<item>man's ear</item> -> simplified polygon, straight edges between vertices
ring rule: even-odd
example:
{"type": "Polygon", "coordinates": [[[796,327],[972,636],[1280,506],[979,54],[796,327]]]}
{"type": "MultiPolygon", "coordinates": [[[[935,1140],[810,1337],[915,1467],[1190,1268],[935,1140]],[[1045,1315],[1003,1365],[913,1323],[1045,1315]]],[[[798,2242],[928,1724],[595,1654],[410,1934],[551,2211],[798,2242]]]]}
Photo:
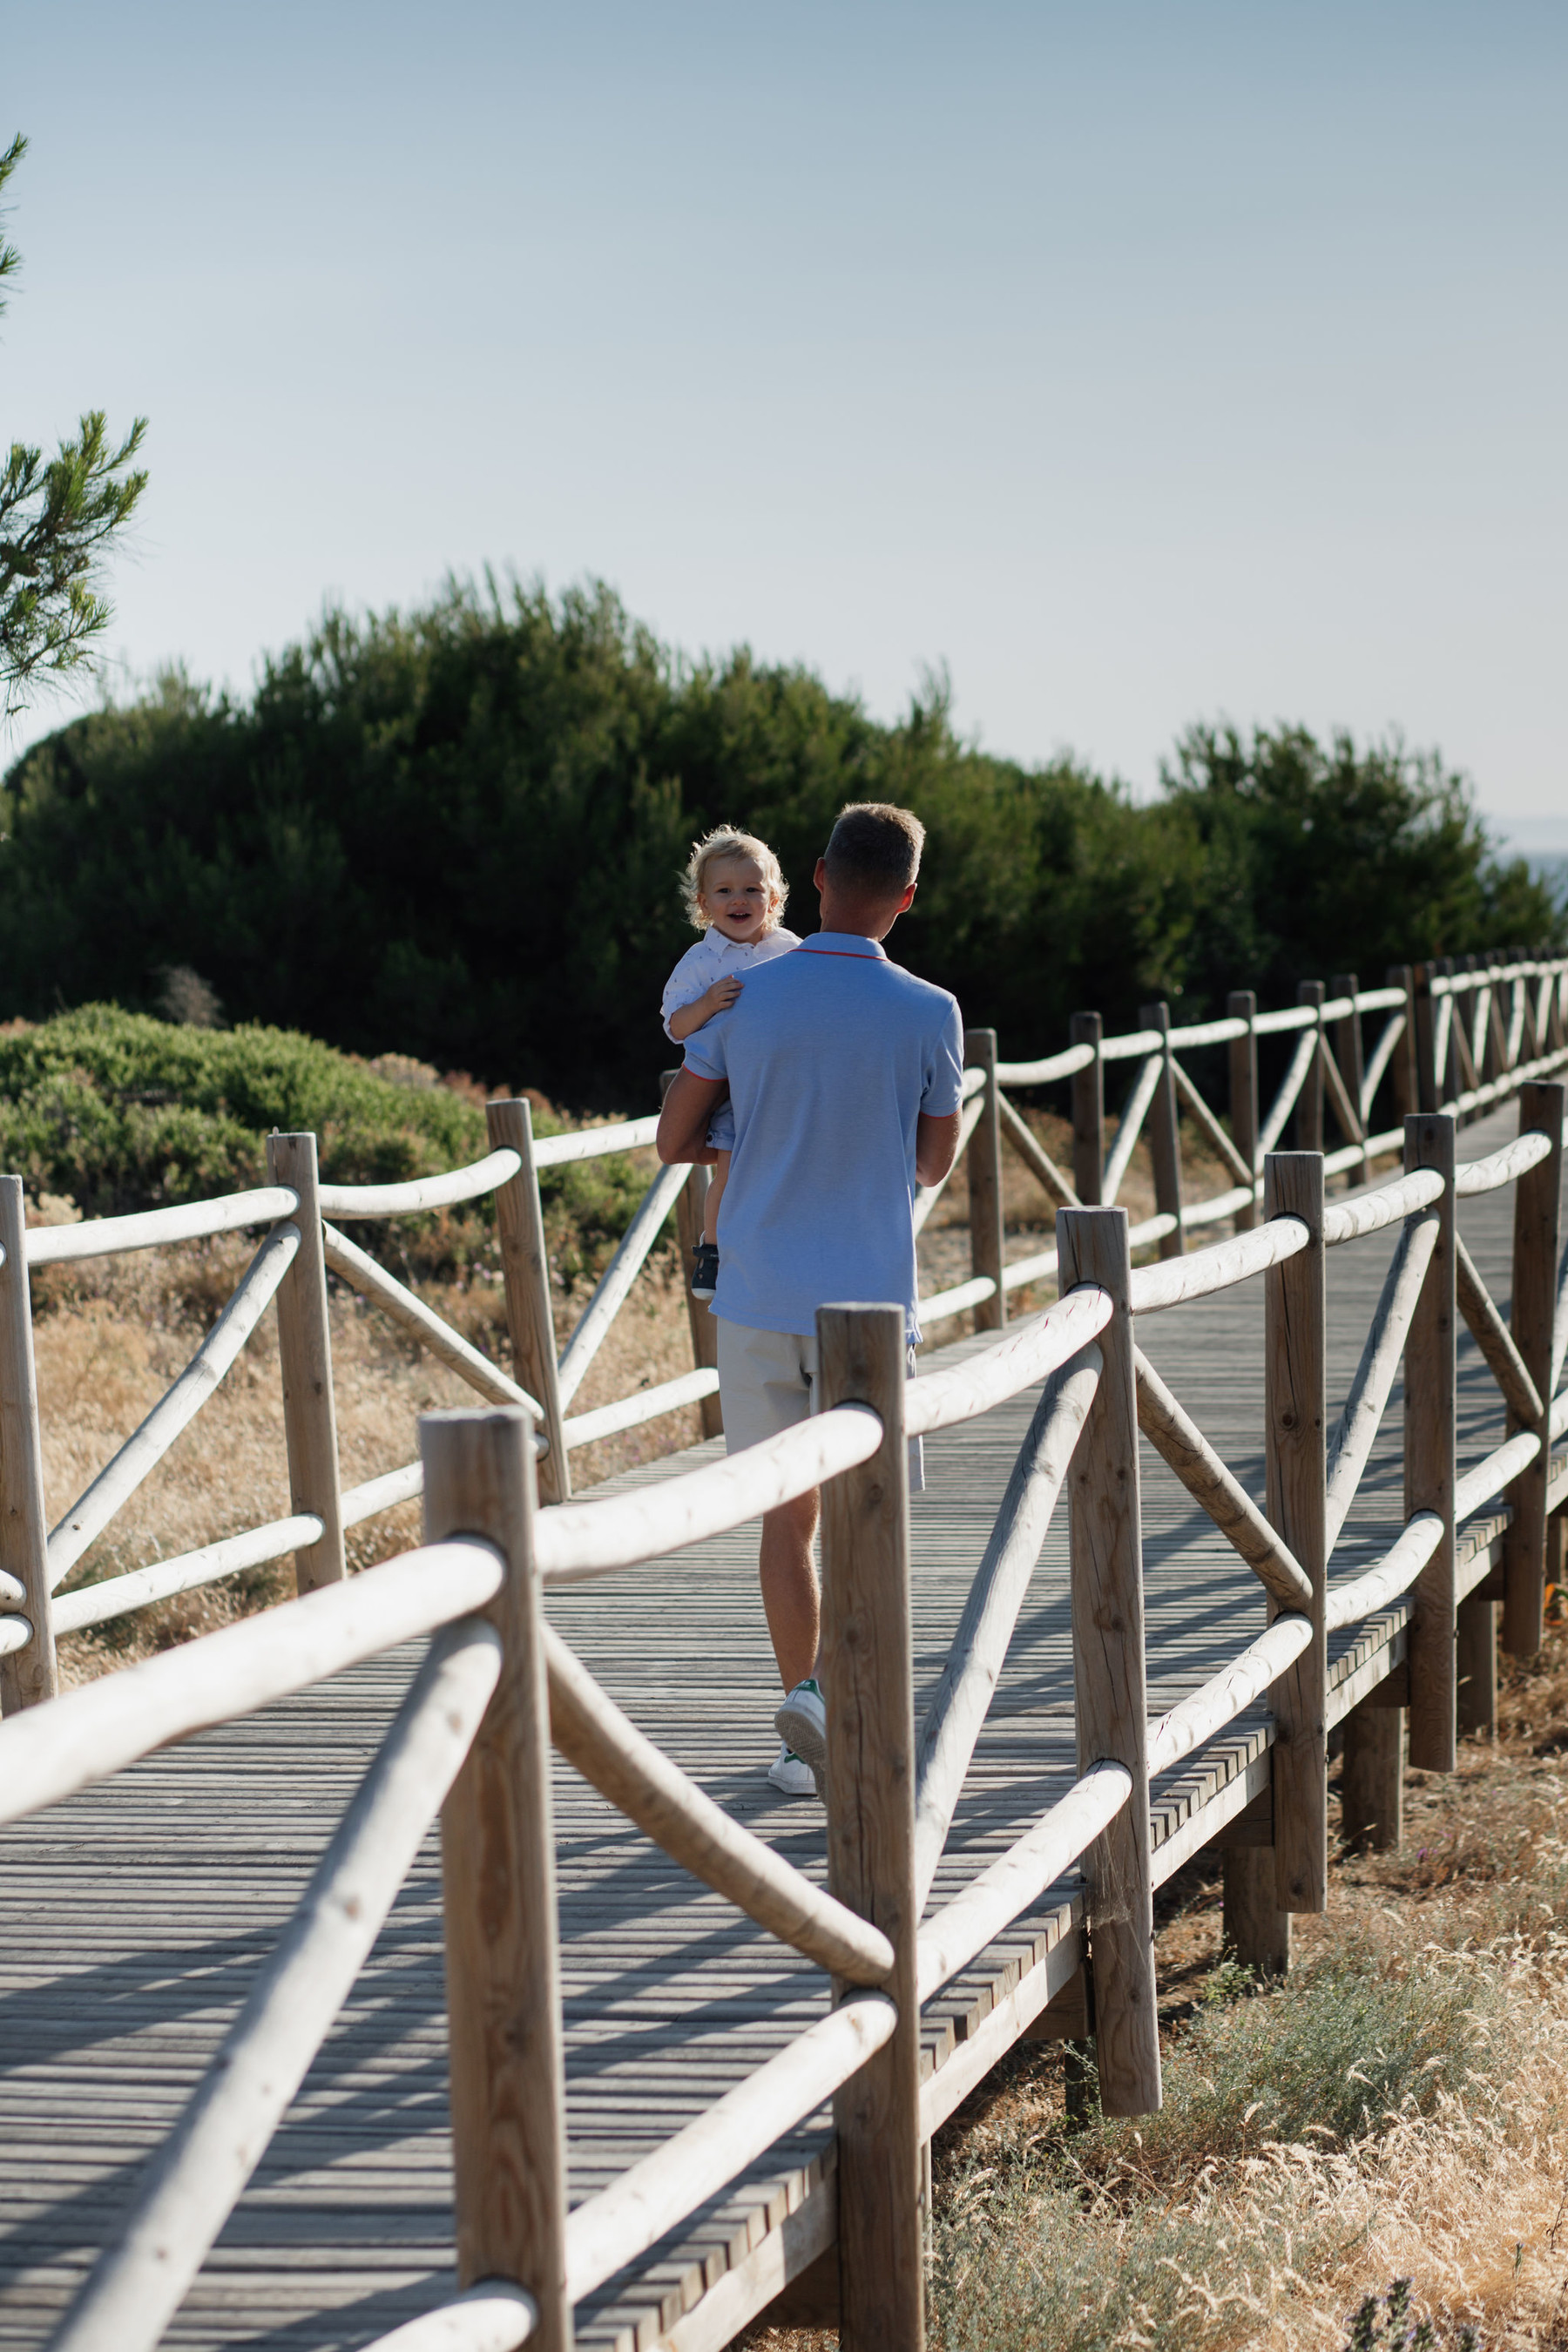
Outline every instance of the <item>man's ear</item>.
{"type": "Polygon", "coordinates": [[[905,890],[900,899],[898,910],[900,914],[909,909],[914,900],[918,886],[918,882],[911,882],[905,890]]]}
{"type": "Polygon", "coordinates": [[[820,894],[825,887],[826,881],[826,861],[825,856],[818,856],[814,872],[814,885],[820,894]]]}

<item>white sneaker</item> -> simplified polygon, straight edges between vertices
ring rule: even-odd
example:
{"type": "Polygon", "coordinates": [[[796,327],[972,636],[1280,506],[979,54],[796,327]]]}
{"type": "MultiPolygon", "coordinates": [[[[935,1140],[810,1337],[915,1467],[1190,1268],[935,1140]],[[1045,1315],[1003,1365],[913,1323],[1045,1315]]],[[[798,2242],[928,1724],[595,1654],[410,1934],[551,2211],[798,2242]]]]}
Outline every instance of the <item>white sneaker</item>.
{"type": "Polygon", "coordinates": [[[816,1680],[808,1677],[797,1685],[785,1699],[774,1717],[774,1728],[788,1748],[810,1766],[820,1780],[826,1762],[826,1712],[823,1696],[816,1680]]]}
{"type": "Polygon", "coordinates": [[[817,1794],[816,1777],[805,1761],[782,1743],[778,1754],[767,1775],[770,1784],[788,1797],[805,1797],[817,1794]]]}

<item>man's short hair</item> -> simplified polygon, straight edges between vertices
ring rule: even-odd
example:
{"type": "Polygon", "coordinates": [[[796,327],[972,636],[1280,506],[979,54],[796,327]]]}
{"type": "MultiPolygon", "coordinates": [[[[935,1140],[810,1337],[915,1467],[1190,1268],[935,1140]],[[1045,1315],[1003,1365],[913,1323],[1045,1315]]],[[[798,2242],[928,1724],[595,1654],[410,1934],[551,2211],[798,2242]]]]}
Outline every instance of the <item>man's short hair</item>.
{"type": "Polygon", "coordinates": [[[826,879],[836,888],[856,897],[880,901],[899,898],[917,879],[926,828],[911,812],[894,804],[866,803],[847,805],[837,816],[825,855],[826,879]]]}

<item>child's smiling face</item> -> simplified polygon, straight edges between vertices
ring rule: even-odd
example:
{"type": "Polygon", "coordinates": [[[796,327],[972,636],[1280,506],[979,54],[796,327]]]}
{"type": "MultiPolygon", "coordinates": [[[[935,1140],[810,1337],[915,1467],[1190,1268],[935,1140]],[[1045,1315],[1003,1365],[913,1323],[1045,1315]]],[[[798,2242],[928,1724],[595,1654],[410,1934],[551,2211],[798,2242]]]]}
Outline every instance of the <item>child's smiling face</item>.
{"type": "Polygon", "coordinates": [[[717,930],[737,942],[749,943],[762,937],[771,911],[769,888],[759,865],[748,856],[734,856],[714,860],[708,868],[702,890],[698,894],[698,904],[717,930]]]}

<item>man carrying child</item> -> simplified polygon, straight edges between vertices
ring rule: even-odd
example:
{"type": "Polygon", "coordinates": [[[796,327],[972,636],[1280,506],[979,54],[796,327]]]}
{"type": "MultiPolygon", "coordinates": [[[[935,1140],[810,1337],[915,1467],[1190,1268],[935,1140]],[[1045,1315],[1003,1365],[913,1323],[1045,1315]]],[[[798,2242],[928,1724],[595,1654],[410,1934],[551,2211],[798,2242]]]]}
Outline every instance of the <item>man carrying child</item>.
{"type": "MultiPolygon", "coordinates": [[[[666,1163],[713,1159],[709,1124],[721,1088],[728,1085],[734,1138],[717,1238],[720,1262],[712,1310],[719,1321],[718,1360],[727,1447],[734,1453],[807,1417],[812,1409],[817,1307],[847,1299],[901,1302],[911,1348],[918,1337],[913,1205],[916,1185],[941,1181],[956,1154],[961,1104],[963,1030],[955,999],[889,961],[880,943],[914,898],[924,828],[907,810],[868,803],[844,809],[815,872],[823,927],[794,950],[750,970],[729,1003],[687,1036],[685,1063],[666,1097],[657,1147],[666,1163]]],[[[814,1492],[763,1516],[759,1566],[763,1601],[786,1696],[774,1723],[784,1745],[768,1777],[791,1794],[820,1784],[826,1717],[816,1678],[820,1599],[813,1551],[819,1500],[814,1492]]]]}

